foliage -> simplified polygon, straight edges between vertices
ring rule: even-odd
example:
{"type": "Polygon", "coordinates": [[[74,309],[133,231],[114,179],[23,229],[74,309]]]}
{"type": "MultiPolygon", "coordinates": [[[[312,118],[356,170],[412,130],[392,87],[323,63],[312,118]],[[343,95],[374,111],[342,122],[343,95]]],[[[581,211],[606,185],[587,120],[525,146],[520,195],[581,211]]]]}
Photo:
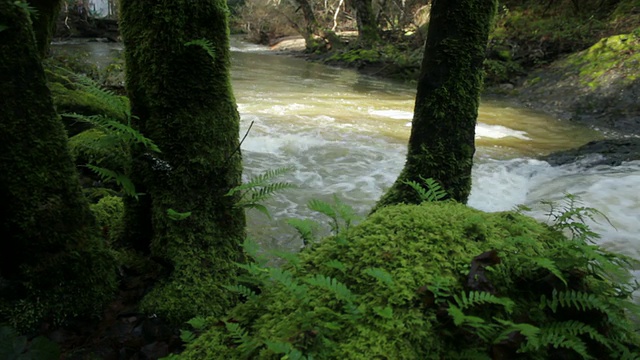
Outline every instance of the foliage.
{"type": "Polygon", "coordinates": [[[276,192],[295,187],[293,184],[286,182],[273,182],[272,180],[277,177],[293,171],[291,168],[280,168],[278,169],[270,170],[264,173],[251,178],[248,182],[242,184],[231,189],[227,192],[226,196],[230,196],[239,195],[236,206],[247,209],[255,209],[269,217],[271,217],[267,209],[262,203],[272,197],[276,192]]]}
{"type": "Polygon", "coordinates": [[[7,360],[56,360],[60,358],[60,350],[57,344],[42,336],[29,339],[25,336],[20,336],[15,329],[5,325],[0,324],[0,358],[7,360]]]}
{"type": "Polygon", "coordinates": [[[560,231],[580,222],[568,222],[562,213],[587,214],[571,206],[558,213],[560,221],[549,227],[517,213],[484,213],[453,202],[427,202],[420,205],[397,205],[381,209],[359,225],[305,249],[300,254],[287,256],[287,265],[282,268],[269,267],[253,246],[245,243],[245,249],[255,262],[241,265],[248,273],[241,285],[229,289],[240,294],[245,301],[218,322],[212,319],[207,330],[189,344],[180,358],[189,359],[213,358],[238,359],[327,359],[332,358],[369,359],[378,357],[404,359],[479,358],[488,359],[498,352],[506,358],[544,359],[557,357],[610,359],[638,357],[640,337],[629,321],[630,314],[640,314],[630,299],[634,288],[628,271],[630,260],[588,243],[585,230],[576,231],[573,238],[565,238],[560,231]]]}
{"type": "Polygon", "coordinates": [[[96,223],[102,232],[103,236],[108,243],[112,243],[118,240],[122,234],[123,228],[124,205],[121,197],[115,196],[104,196],[97,203],[89,205],[96,220],[96,223]]]}
{"type": "Polygon", "coordinates": [[[412,188],[417,192],[421,202],[429,202],[442,200],[447,197],[447,192],[443,189],[441,185],[431,178],[427,179],[421,176],[419,176],[420,179],[424,184],[414,181],[410,180],[406,180],[404,183],[412,188]]]}

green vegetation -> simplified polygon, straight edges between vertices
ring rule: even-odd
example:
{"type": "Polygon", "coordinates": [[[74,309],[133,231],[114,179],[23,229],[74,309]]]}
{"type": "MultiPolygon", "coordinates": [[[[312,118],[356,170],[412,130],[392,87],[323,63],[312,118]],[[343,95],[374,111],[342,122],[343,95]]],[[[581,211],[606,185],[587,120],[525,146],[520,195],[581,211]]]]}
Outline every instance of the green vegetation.
{"type": "Polygon", "coordinates": [[[424,203],[420,205],[400,205],[383,208],[358,225],[309,246],[299,254],[282,255],[287,265],[272,268],[250,242],[244,248],[255,261],[241,266],[248,274],[243,283],[229,289],[239,293],[244,300],[222,319],[198,320],[196,330],[184,334],[189,343],[181,359],[223,358],[228,359],[326,359],[339,358],[354,359],[389,358],[396,359],[489,358],[498,352],[507,358],[547,359],[562,355],[571,358],[598,359],[631,358],[638,355],[640,339],[627,318],[626,311],[639,311],[629,300],[634,285],[628,272],[628,259],[608,252],[589,243],[591,234],[578,219],[590,215],[590,209],[577,207],[570,198],[564,209],[550,211],[558,219],[552,228],[515,212],[487,214],[452,202],[424,203]],[[576,230],[574,237],[566,238],[559,230],[567,227],[576,230]]]}

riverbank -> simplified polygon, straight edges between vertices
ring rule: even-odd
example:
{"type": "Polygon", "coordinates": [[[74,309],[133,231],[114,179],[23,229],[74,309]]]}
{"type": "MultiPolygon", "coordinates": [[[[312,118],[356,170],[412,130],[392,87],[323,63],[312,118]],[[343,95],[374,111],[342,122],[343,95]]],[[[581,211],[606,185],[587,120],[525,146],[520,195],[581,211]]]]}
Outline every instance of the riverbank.
{"type": "MultiPolygon", "coordinates": [[[[530,72],[514,79],[510,82],[497,83],[489,83],[484,93],[486,96],[512,102],[517,105],[545,112],[556,118],[587,125],[612,137],[640,137],[640,104],[637,100],[640,96],[640,31],[630,34],[618,35],[602,39],[588,49],[565,56],[545,66],[532,69],[530,72]]],[[[399,64],[382,61],[342,61],[334,54],[306,54],[304,40],[300,37],[286,37],[273,43],[270,48],[274,53],[299,57],[335,66],[355,69],[361,73],[373,76],[397,78],[399,64]]],[[[416,72],[415,65],[406,69],[405,73],[411,74],[416,72]]],[[[411,82],[415,79],[404,79],[411,82]]]]}

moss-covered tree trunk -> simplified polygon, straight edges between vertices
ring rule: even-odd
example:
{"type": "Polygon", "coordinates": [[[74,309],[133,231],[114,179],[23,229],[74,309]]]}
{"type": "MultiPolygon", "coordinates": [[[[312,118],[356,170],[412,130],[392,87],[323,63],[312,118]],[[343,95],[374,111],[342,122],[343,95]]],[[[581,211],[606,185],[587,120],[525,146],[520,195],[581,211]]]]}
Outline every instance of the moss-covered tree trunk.
{"type": "Polygon", "coordinates": [[[361,45],[368,46],[380,40],[378,28],[372,7],[372,0],[351,0],[351,5],[356,12],[356,19],[358,30],[358,40],[361,45]]]}
{"type": "Polygon", "coordinates": [[[415,190],[405,184],[406,180],[423,183],[420,177],[438,181],[454,200],[466,203],[471,187],[471,173],[475,148],[474,139],[483,74],[482,68],[488,36],[497,5],[497,0],[434,0],[432,7],[424,56],[418,85],[407,158],[404,168],[395,183],[379,201],[375,208],[398,203],[416,203],[420,201],[415,190]]]}
{"type": "Polygon", "coordinates": [[[87,202],[82,194],[74,164],[67,147],[66,133],[55,112],[45,78],[28,13],[21,3],[3,0],[0,4],[0,79],[0,233],[0,323],[8,321],[26,330],[45,319],[60,321],[71,316],[99,311],[102,304],[110,298],[115,282],[115,264],[101,241],[87,202]]]}
{"type": "Polygon", "coordinates": [[[143,193],[139,200],[127,201],[128,232],[136,247],[150,252],[152,257],[167,267],[167,275],[143,301],[143,308],[176,322],[184,321],[197,314],[205,315],[220,314],[236,301],[223,286],[235,282],[236,264],[242,253],[240,245],[245,235],[245,219],[243,210],[234,206],[237,199],[224,194],[241,183],[242,166],[239,145],[239,118],[230,83],[227,6],[225,0],[203,0],[195,2],[187,0],[156,1],[140,0],[122,0],[120,9],[121,21],[120,26],[125,48],[127,90],[131,101],[133,114],[138,117],[134,125],[146,136],[154,140],[161,150],[161,154],[134,153],[134,164],[131,177],[143,193]],[[167,212],[170,208],[178,212],[192,212],[189,217],[180,221],[172,220],[167,212]],[[201,45],[187,45],[193,40],[206,40],[211,44],[212,56],[201,45]]]}
{"type": "Polygon", "coordinates": [[[50,47],[50,43],[54,32],[55,32],[56,23],[62,4],[62,0],[28,0],[28,3],[37,11],[36,15],[32,19],[38,50],[38,51],[42,57],[47,55],[50,47]]]}

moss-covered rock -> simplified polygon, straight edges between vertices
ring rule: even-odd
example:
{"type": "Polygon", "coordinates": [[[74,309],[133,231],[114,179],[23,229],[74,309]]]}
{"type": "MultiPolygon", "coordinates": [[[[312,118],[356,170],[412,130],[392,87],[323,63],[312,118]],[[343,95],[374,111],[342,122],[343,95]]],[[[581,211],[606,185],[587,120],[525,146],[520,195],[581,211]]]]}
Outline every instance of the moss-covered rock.
{"type": "Polygon", "coordinates": [[[91,210],[96,220],[97,225],[102,231],[104,238],[109,242],[117,241],[121,235],[123,230],[124,205],[121,197],[113,196],[106,196],[101,199],[95,204],[90,205],[91,210]]]}
{"type": "Polygon", "coordinates": [[[640,104],[637,100],[640,94],[640,27],[631,33],[614,36],[602,39],[586,50],[571,55],[529,75],[528,79],[518,91],[518,96],[527,102],[530,106],[547,111],[558,116],[602,128],[616,130],[625,135],[640,133],[640,104]]]}
{"type": "Polygon", "coordinates": [[[596,338],[611,336],[618,344],[601,345],[580,330],[560,334],[582,340],[591,355],[599,359],[614,358],[622,351],[637,351],[637,337],[623,325],[612,325],[613,318],[625,325],[613,294],[629,297],[617,285],[595,274],[580,246],[549,227],[517,213],[484,213],[456,203],[447,202],[418,205],[402,205],[383,208],[346,234],[326,239],[309,250],[289,259],[289,265],[280,270],[257,265],[246,268],[263,280],[250,282],[248,288],[236,289],[247,298],[246,302],[234,308],[223,322],[212,321],[208,330],[189,345],[181,357],[185,359],[281,359],[284,353],[295,359],[299,355],[312,355],[314,359],[458,359],[470,357],[487,358],[499,353],[506,358],[550,358],[564,354],[568,359],[581,358],[578,353],[566,350],[567,346],[556,348],[541,335],[530,335],[535,331],[560,341],[549,328],[565,326],[593,330],[596,338]],[[563,310],[549,309],[545,299],[554,299],[573,290],[574,304],[556,305],[563,310]],[[581,309],[584,294],[592,294],[591,304],[581,309]],[[529,354],[515,355],[518,348],[529,354]],[[611,311],[605,314],[600,311],[607,306],[611,311]],[[596,303],[608,304],[597,309],[596,303]]]}

